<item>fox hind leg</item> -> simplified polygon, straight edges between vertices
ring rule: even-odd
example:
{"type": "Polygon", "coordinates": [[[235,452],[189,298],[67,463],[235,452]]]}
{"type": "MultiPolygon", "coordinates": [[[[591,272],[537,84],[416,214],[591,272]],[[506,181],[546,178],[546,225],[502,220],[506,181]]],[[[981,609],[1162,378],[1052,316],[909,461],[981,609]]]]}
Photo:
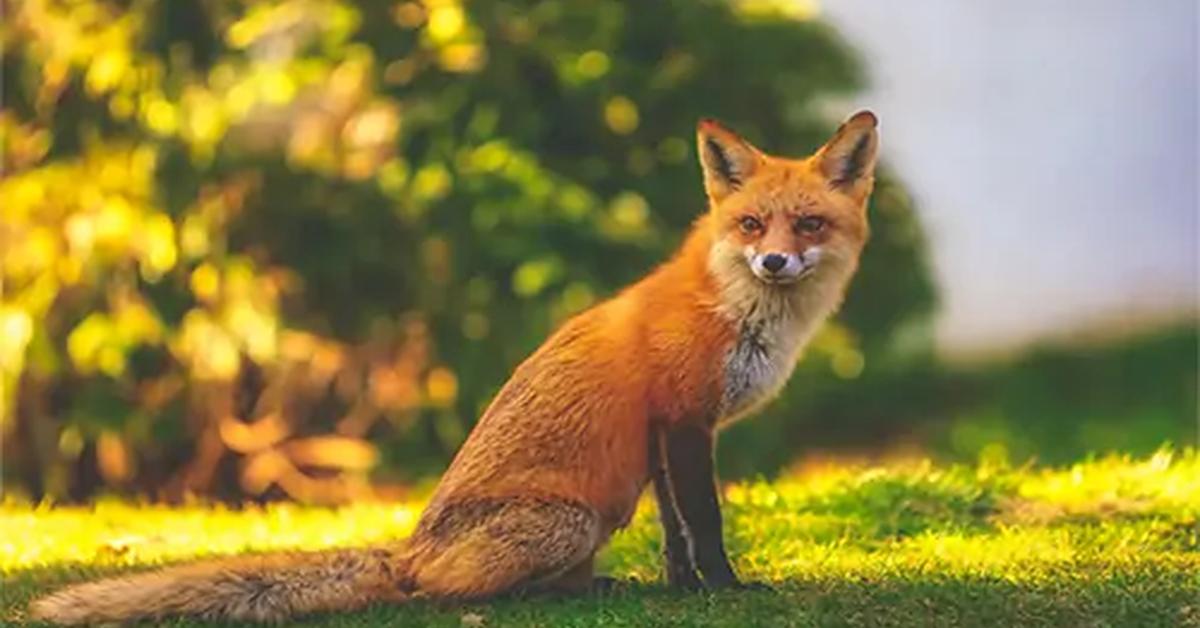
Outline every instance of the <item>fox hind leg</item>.
{"type": "Polygon", "coordinates": [[[600,541],[600,517],[587,505],[565,499],[514,497],[461,500],[445,504],[420,525],[412,541],[416,551],[412,575],[415,586],[422,594],[437,598],[464,599],[482,598],[515,591],[546,588],[568,575],[574,578],[590,561],[600,541]]]}

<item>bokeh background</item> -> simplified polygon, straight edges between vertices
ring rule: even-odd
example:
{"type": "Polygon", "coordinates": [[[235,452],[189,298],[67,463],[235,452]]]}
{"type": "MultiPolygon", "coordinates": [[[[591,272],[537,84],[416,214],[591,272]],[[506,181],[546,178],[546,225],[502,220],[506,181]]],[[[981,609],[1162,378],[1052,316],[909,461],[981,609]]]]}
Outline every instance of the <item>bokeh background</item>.
{"type": "Polygon", "coordinates": [[[822,330],[778,403],[723,436],[719,463],[725,478],[775,474],[831,457],[927,456],[952,461],[1066,462],[1109,450],[1136,453],[1197,443],[1197,5],[1189,0],[959,3],[943,0],[886,4],[857,0],[484,1],[14,0],[3,2],[0,217],[0,429],[6,494],[79,501],[110,493],[171,501],[187,499],[337,501],[396,494],[435,478],[511,369],[561,321],[642,275],[670,252],[704,204],[691,138],[698,117],[717,116],[769,151],[797,155],[812,151],[853,108],[870,105],[882,118],[883,169],[870,209],[874,233],[848,301],[837,319],[822,330]]]}

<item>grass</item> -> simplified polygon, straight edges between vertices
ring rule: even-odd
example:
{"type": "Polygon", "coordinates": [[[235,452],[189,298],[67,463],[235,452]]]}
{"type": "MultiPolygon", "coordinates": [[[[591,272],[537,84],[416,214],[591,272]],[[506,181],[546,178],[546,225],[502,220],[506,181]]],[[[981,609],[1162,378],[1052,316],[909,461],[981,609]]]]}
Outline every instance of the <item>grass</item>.
{"type": "MultiPolygon", "coordinates": [[[[644,503],[630,528],[617,535],[600,561],[609,573],[633,581],[611,594],[571,599],[507,599],[484,605],[441,607],[424,603],[308,618],[297,626],[427,625],[440,626],[662,626],[889,625],[1200,626],[1200,453],[1163,451],[1147,459],[1103,458],[1060,469],[913,465],[882,468],[835,467],[772,483],[760,482],[728,486],[725,505],[728,547],[743,578],[769,583],[772,589],[696,594],[669,591],[661,584],[658,571],[659,535],[652,504],[644,503]]],[[[335,510],[285,505],[239,510],[201,507],[173,508],[102,502],[89,509],[0,505],[1,616],[18,623],[30,598],[66,582],[202,556],[298,547],[309,548],[360,545],[409,533],[421,504],[361,504],[335,510]]],[[[164,625],[199,626],[201,622],[179,620],[164,625]]]]}

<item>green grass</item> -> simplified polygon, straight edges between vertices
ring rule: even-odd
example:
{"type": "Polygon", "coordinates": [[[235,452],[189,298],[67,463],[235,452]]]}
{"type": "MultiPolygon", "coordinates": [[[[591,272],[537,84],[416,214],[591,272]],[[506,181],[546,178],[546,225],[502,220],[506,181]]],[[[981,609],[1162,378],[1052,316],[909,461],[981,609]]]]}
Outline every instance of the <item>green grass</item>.
{"type": "MultiPolygon", "coordinates": [[[[617,536],[600,561],[608,572],[633,582],[603,597],[510,599],[461,607],[441,607],[425,603],[309,618],[299,626],[425,625],[446,626],[620,626],[891,625],[1200,626],[1200,454],[1163,452],[1143,461],[1115,457],[1081,463],[1067,469],[938,467],[924,464],[878,468],[836,467],[773,483],[739,484],[726,488],[727,543],[743,578],[769,583],[773,589],[696,594],[669,591],[659,582],[658,531],[652,504],[644,503],[630,528],[617,536]]],[[[0,506],[0,603],[4,617],[20,623],[25,605],[35,595],[67,582],[201,556],[297,547],[310,548],[356,545],[407,534],[414,524],[420,504],[362,504],[335,510],[282,505],[259,509],[170,508],[105,502],[88,509],[0,506]]],[[[178,621],[165,625],[194,626],[200,622],[178,621]]]]}

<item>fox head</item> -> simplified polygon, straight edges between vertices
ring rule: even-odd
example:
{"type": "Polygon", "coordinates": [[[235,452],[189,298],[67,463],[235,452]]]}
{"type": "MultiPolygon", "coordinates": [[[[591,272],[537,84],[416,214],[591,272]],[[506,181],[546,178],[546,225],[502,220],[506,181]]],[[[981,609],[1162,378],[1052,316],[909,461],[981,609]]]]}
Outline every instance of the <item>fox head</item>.
{"type": "Polygon", "coordinates": [[[873,186],[878,141],[876,116],[866,110],[849,117],[826,144],[806,159],[790,159],[765,154],[714,120],[702,120],[698,126],[698,148],[710,210],[709,224],[714,231],[709,260],[710,270],[726,284],[748,284],[775,291],[794,291],[811,284],[836,284],[839,289],[853,273],[868,235],[866,203],[873,186]]]}

